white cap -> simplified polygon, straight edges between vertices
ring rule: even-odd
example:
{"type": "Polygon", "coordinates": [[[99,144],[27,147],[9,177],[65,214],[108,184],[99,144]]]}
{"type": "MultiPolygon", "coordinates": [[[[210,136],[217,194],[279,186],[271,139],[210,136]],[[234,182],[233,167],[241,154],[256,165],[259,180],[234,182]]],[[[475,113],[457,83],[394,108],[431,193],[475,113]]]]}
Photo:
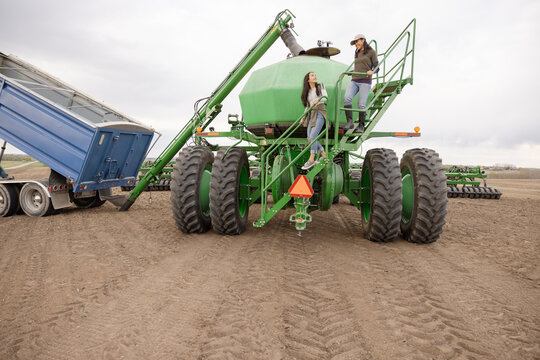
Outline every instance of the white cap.
{"type": "Polygon", "coordinates": [[[350,45],[354,45],[355,44],[357,40],[362,39],[366,39],[366,38],[363,34],[359,34],[357,35],[356,35],[350,43],[350,45]]]}

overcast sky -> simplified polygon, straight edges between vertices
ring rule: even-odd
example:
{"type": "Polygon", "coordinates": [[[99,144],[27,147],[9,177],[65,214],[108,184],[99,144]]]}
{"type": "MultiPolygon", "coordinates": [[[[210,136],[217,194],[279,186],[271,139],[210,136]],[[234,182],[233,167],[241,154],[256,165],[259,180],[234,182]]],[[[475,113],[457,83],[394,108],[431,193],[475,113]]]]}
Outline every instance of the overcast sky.
{"type": "MultiPolygon", "coordinates": [[[[498,163],[509,163],[525,167],[540,167],[540,111],[536,110],[540,85],[540,49],[537,44],[540,33],[540,1],[317,1],[204,1],[194,2],[172,1],[56,1],[0,0],[1,31],[0,36],[0,52],[15,55],[143,123],[149,124],[164,135],[150,155],[156,156],[176,134],[191,116],[195,100],[209,95],[271,23],[279,11],[288,8],[298,17],[294,20],[299,42],[304,48],[314,47],[319,39],[332,41],[342,52],[332,59],[349,64],[353,59],[353,50],[348,41],[358,32],[378,41],[380,49],[387,47],[412,18],[417,18],[417,48],[414,85],[407,87],[391,106],[376,128],[382,131],[412,131],[415,125],[421,128],[422,138],[378,140],[373,139],[364,144],[363,152],[374,147],[394,148],[399,155],[408,148],[427,147],[438,150],[445,164],[491,165],[498,163]]],[[[279,39],[254,68],[260,68],[284,59],[289,51],[279,39]]],[[[242,82],[225,102],[221,118],[214,127],[224,130],[227,113],[241,113],[238,96],[242,82]]],[[[16,149],[9,147],[7,152],[16,153],[16,149]]]]}

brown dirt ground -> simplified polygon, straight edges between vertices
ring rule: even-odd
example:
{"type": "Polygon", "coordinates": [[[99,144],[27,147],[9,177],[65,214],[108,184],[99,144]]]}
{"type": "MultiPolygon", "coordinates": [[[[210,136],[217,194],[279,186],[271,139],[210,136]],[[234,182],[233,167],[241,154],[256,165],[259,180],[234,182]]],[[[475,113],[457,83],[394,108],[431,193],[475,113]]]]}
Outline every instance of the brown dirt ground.
{"type": "MultiPolygon", "coordinates": [[[[177,230],[172,219],[167,191],[143,194],[129,212],[120,213],[110,204],[89,211],[71,208],[42,219],[20,215],[0,220],[0,359],[422,359],[540,359],[540,180],[492,180],[487,183],[503,191],[502,200],[449,199],[447,223],[440,241],[430,245],[413,245],[400,238],[389,244],[372,243],[363,238],[359,212],[344,199],[328,212],[313,212],[314,220],[300,238],[288,218],[290,212],[280,213],[263,229],[250,228],[240,237],[220,236],[213,232],[202,235],[186,235],[177,230]]],[[[12,175],[33,177],[47,174],[47,169],[14,170],[12,175]]],[[[250,221],[256,220],[259,206],[250,209],[250,221]]]]}

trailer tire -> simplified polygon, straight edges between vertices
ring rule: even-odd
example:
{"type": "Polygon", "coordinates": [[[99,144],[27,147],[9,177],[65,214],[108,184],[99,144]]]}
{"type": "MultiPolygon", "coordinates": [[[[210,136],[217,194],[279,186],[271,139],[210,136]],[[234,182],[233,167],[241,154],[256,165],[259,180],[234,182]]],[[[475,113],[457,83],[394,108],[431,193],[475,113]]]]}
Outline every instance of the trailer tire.
{"type": "Polygon", "coordinates": [[[43,187],[35,183],[27,183],[20,189],[19,199],[20,205],[22,209],[27,215],[35,217],[41,217],[46,216],[51,214],[54,210],[51,199],[43,188],[43,187]]]}
{"type": "Polygon", "coordinates": [[[0,217],[6,217],[11,216],[18,212],[20,208],[19,201],[19,195],[17,187],[13,185],[7,184],[0,184],[0,217]]]}
{"type": "Polygon", "coordinates": [[[214,159],[213,153],[208,147],[202,146],[185,147],[179,154],[174,165],[170,183],[171,195],[170,195],[173,217],[179,230],[185,233],[205,233],[211,228],[211,221],[209,203],[209,189],[210,173],[214,159]]]}
{"type": "Polygon", "coordinates": [[[403,194],[404,202],[401,222],[400,226],[402,234],[405,240],[415,243],[431,243],[436,241],[440,236],[443,230],[448,203],[445,171],[442,166],[442,161],[439,156],[434,150],[422,148],[406,150],[401,160],[400,167],[403,184],[403,194]],[[410,204],[404,204],[412,200],[410,204]]]}
{"type": "Polygon", "coordinates": [[[361,204],[362,221],[364,234],[367,239],[374,242],[389,242],[394,240],[397,236],[399,231],[401,208],[401,179],[399,169],[399,162],[394,150],[379,148],[369,150],[366,154],[362,169],[361,184],[365,191],[369,191],[369,201],[361,204]]]}
{"type": "Polygon", "coordinates": [[[231,235],[239,235],[245,231],[249,212],[249,200],[240,198],[240,189],[243,185],[249,187],[249,164],[247,154],[245,150],[237,147],[233,147],[226,153],[226,149],[222,149],[217,153],[212,171],[212,176],[210,184],[210,206],[213,229],[220,234],[231,235]]]}
{"type": "Polygon", "coordinates": [[[101,200],[98,194],[93,197],[85,198],[75,198],[73,199],[73,203],[79,208],[84,209],[93,208],[101,206],[107,201],[105,200],[101,200]]]}

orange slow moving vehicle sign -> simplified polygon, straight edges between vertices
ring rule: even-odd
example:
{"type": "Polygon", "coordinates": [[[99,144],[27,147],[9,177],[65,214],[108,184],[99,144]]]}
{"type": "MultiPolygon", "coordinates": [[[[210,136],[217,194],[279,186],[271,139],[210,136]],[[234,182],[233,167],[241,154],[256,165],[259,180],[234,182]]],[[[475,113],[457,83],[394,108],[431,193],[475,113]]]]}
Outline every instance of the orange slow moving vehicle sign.
{"type": "Polygon", "coordinates": [[[294,182],[291,186],[288,191],[291,196],[294,197],[310,198],[313,195],[314,191],[307,178],[306,175],[298,175],[294,182]]]}

